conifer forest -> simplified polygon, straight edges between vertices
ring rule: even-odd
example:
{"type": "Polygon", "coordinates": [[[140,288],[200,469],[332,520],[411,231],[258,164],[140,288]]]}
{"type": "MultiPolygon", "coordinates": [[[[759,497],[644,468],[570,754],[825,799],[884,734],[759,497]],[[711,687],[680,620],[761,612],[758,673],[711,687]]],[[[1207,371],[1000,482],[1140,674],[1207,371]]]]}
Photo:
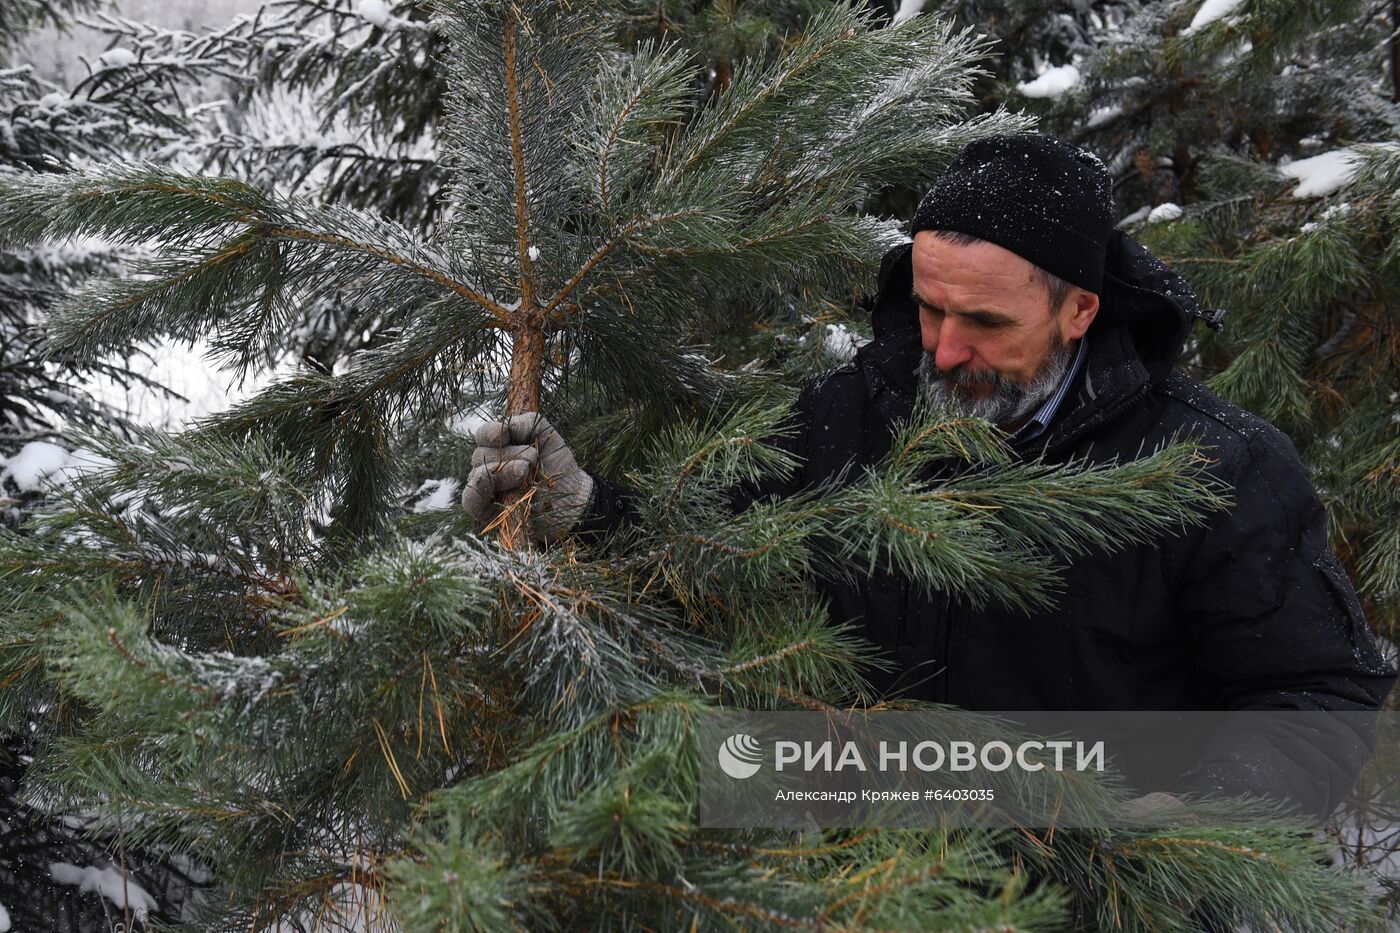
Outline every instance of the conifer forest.
{"type": "MultiPolygon", "coordinates": [[[[858,625],[835,619],[820,580],[900,579],[924,594],[1021,611],[1028,626],[1063,594],[1062,569],[1080,553],[1144,546],[1232,505],[1205,449],[1187,437],[1115,463],[1022,461],[995,424],[918,406],[875,466],[784,496],[733,498],[798,465],[791,423],[805,386],[860,365],[884,255],[907,240],[919,200],[967,144],[996,134],[1048,133],[1091,152],[1110,175],[1116,224],[1192,285],[1201,309],[1176,368],[1286,434],[1325,510],[1325,533],[1383,655],[1394,663],[1400,624],[1400,4],[1390,0],[247,0],[0,0],[0,932],[351,931],[1377,931],[1400,929],[1400,790],[1369,767],[1321,828],[1266,821],[1226,825],[717,828],[701,825],[698,721],[717,710],[842,712],[927,706],[882,695],[871,678],[885,663],[858,625]],[[541,412],[584,471],[627,488],[629,521],[613,528],[536,536],[534,492],[503,493],[485,524],[463,507],[483,424],[541,412]]],[[[1066,790],[1113,799],[1111,786],[1066,790]]]]}

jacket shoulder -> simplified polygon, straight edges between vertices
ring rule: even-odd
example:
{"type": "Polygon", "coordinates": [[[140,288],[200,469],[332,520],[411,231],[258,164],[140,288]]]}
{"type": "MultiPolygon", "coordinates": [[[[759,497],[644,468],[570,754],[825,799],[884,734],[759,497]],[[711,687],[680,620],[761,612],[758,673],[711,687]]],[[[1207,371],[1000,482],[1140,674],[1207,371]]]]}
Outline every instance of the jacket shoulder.
{"type": "Polygon", "coordinates": [[[852,391],[863,390],[867,380],[860,361],[855,357],[841,365],[824,371],[810,378],[803,386],[802,394],[812,398],[817,398],[848,393],[852,391]]]}
{"type": "Polygon", "coordinates": [[[1263,418],[1217,395],[1202,383],[1177,370],[1173,370],[1153,387],[1174,417],[1167,419],[1176,426],[1191,432],[1214,448],[1224,470],[1249,458],[1267,458],[1277,469],[1286,466],[1302,473],[1304,468],[1290,439],[1279,429],[1263,418]]]}
{"type": "Polygon", "coordinates": [[[830,428],[830,426],[861,418],[870,395],[870,389],[867,375],[860,363],[854,360],[810,378],[801,388],[796,406],[802,422],[809,430],[814,427],[830,428]]]}
{"type": "Polygon", "coordinates": [[[809,478],[815,482],[843,474],[854,465],[875,463],[888,447],[889,434],[888,423],[904,410],[903,395],[893,390],[861,357],[854,361],[827,371],[807,382],[799,396],[797,408],[803,431],[804,447],[809,478]]]}

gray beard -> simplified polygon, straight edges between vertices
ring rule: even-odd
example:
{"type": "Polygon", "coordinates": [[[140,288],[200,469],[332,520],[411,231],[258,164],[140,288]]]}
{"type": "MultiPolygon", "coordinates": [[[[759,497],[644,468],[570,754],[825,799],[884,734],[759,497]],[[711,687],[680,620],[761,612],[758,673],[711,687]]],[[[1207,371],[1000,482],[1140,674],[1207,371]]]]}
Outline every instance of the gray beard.
{"type": "Polygon", "coordinates": [[[955,416],[980,418],[1000,426],[1009,425],[1032,413],[1053,394],[1069,369],[1074,357],[1074,349],[1067,343],[1058,343],[1025,386],[991,371],[969,373],[958,368],[946,372],[937,368],[934,355],[925,352],[916,370],[923,399],[935,408],[951,412],[955,416]],[[993,391],[984,398],[976,398],[960,388],[989,384],[993,386],[993,391]]]}

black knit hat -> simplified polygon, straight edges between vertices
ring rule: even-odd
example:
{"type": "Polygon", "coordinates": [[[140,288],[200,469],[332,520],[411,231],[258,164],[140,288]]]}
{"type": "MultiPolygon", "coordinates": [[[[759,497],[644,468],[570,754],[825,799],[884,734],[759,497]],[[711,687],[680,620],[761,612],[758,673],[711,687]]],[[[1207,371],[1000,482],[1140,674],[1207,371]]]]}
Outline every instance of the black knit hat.
{"type": "Polygon", "coordinates": [[[966,146],[920,203],[912,222],[911,235],[923,230],[959,231],[996,244],[1070,283],[1098,294],[1102,290],[1106,245],[1114,226],[1110,175],[1095,155],[1046,134],[990,135],[966,146]]]}

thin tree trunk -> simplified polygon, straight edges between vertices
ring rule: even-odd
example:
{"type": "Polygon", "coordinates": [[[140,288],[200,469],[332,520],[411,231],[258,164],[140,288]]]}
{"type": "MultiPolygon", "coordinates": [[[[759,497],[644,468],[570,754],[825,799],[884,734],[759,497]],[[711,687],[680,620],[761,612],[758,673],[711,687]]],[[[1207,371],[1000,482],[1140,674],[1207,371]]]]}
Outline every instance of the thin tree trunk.
{"type": "MultiPolygon", "coordinates": [[[[520,301],[514,316],[511,364],[507,384],[506,416],[538,411],[545,344],[543,321],[534,287],[534,273],[527,214],[527,187],[520,107],[520,85],[516,71],[516,23],[508,20],[504,29],[503,48],[514,176],[520,301]]],[[[530,505],[526,500],[535,480],[534,471],[526,481],[524,493],[514,492],[504,495],[501,500],[505,515],[499,527],[499,539],[506,548],[519,549],[528,546],[525,527],[530,505]]]]}
{"type": "MultiPolygon", "coordinates": [[[[508,377],[506,411],[507,416],[539,411],[539,401],[545,342],[544,332],[533,320],[523,320],[514,332],[511,363],[508,377]]],[[[508,493],[502,497],[501,504],[507,513],[499,528],[499,539],[504,546],[513,549],[526,547],[525,521],[528,517],[529,502],[521,502],[522,493],[508,493]]],[[[526,483],[526,490],[532,488],[534,475],[526,483]]]]}

